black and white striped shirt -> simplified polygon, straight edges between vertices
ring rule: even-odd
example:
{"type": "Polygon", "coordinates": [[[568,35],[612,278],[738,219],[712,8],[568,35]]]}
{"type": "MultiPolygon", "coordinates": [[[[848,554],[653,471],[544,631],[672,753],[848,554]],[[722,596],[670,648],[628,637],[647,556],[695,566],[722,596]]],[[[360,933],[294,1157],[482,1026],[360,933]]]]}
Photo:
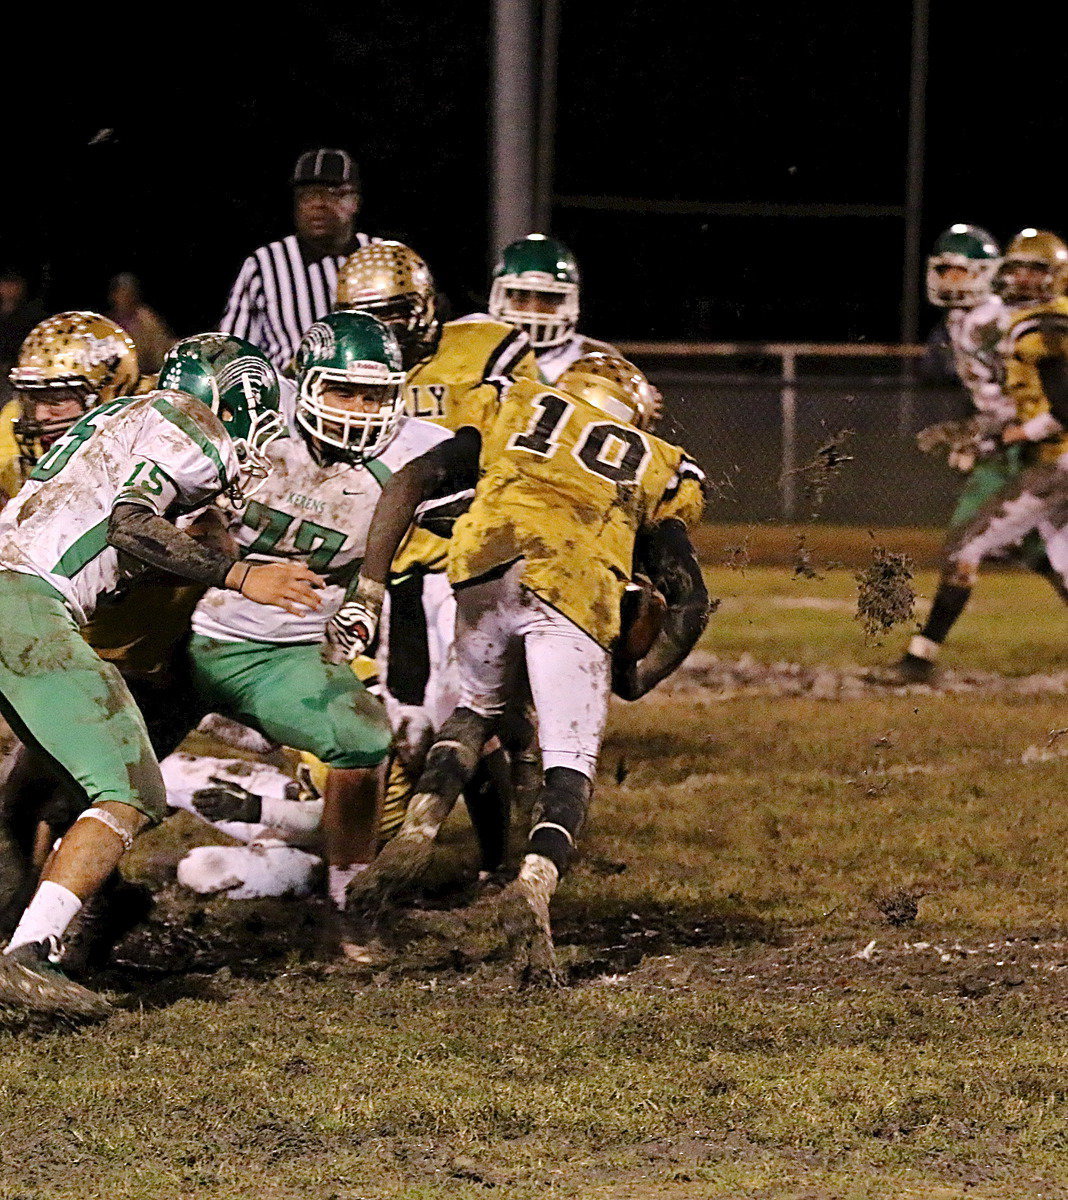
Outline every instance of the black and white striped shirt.
{"type": "MultiPolygon", "coordinates": [[[[308,262],[303,259],[297,237],[291,235],[256,249],[245,261],[230,293],[225,313],[219,327],[220,331],[243,338],[260,348],[280,370],[289,364],[295,355],[304,332],[317,320],[331,311],[336,298],[338,269],[347,255],[328,256],[308,262]]],[[[353,249],[362,248],[375,240],[365,234],[357,233],[353,249]]]]}

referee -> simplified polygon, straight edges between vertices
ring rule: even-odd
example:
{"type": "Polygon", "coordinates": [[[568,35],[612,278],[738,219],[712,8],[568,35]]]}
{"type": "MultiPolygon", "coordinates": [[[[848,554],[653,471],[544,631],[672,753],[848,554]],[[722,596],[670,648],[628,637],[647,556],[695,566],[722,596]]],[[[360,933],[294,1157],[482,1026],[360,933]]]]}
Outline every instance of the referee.
{"type": "Polygon", "coordinates": [[[291,182],[294,190],[294,234],[256,249],[245,261],[229,295],[220,330],[246,339],[263,350],[280,371],[292,362],[304,331],[333,308],[337,286],[337,269],[351,252],[374,240],[353,228],[360,201],[358,171],[349,154],[339,149],[321,148],[304,152],[297,161],[291,182]]]}

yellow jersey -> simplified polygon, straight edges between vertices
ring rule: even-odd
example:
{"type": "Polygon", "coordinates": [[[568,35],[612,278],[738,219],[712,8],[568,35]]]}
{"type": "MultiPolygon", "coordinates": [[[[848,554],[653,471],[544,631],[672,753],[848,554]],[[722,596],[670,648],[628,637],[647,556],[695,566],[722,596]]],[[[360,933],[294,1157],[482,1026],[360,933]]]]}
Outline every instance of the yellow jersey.
{"type": "Polygon", "coordinates": [[[0,504],[13,497],[21,488],[23,481],[20,463],[20,451],[14,436],[13,427],[21,412],[21,406],[17,400],[11,400],[0,411],[0,490],[4,495],[0,499],[0,504]]]}
{"type": "Polygon", "coordinates": [[[632,575],[635,540],[639,531],[673,517],[692,527],[701,517],[704,505],[704,474],[680,448],[616,420],[590,404],[533,380],[521,379],[505,388],[496,418],[483,433],[479,480],[471,507],[456,523],[449,546],[448,577],[458,587],[523,558],[523,584],[609,650],[620,629],[620,600],[632,575]]]}
{"type": "MultiPolygon", "coordinates": [[[[1051,300],[1024,308],[1013,314],[1005,338],[1005,393],[1016,405],[1018,421],[1023,424],[1050,412],[1050,402],[1045,393],[1039,373],[1039,364],[1049,358],[1068,358],[1068,297],[1060,296],[1051,300]]],[[[1032,455],[1035,461],[1050,463],[1068,452],[1068,431],[1060,431],[1034,444],[1032,455]]]]}
{"type": "MultiPolygon", "coordinates": [[[[515,377],[540,379],[536,357],[524,334],[511,325],[477,315],[446,322],[434,353],[409,371],[403,389],[403,400],[406,413],[454,431],[469,425],[480,430],[495,415],[501,386],[515,377]]],[[[439,572],[445,569],[448,541],[425,530],[416,529],[402,546],[393,563],[392,574],[396,578],[416,569],[439,572]]]]}

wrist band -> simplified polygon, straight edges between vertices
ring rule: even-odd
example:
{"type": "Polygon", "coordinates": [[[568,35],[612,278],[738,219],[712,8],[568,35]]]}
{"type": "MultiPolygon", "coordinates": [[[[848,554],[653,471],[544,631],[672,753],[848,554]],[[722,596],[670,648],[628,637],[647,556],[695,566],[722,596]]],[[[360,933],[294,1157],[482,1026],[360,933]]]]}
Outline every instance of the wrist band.
{"type": "Polygon", "coordinates": [[[100,822],[121,839],[124,851],[129,851],[133,844],[134,838],[130,831],[126,829],[118,818],[109,812],[95,807],[90,807],[80,814],[77,820],[90,819],[100,822]]]}

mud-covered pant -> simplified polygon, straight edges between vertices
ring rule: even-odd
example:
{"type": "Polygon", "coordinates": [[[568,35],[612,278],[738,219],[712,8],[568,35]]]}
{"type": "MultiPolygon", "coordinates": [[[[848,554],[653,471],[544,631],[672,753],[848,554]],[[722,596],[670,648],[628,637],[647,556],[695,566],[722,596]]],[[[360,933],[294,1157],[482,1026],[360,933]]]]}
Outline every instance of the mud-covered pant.
{"type": "Polygon", "coordinates": [[[520,561],[499,577],[457,589],[456,652],[461,706],[487,717],[501,715],[519,684],[521,666],[524,660],[538,723],[538,736],[545,770],[564,766],[593,779],[605,725],[610,689],[610,656],[589,635],[521,584],[523,565],[520,561]]]}
{"type": "Polygon", "coordinates": [[[1042,464],[1027,468],[1011,483],[984,504],[970,521],[955,530],[947,543],[946,556],[950,565],[974,569],[985,560],[1002,556],[1007,551],[1022,544],[1029,535],[1037,535],[1041,540],[1051,565],[1064,584],[1068,585],[1068,465],[1042,464]]]}
{"type": "Polygon", "coordinates": [[[22,742],[47,757],[58,777],[85,795],[87,804],[115,802],[133,806],[156,824],[167,814],[165,788],[142,714],[115,666],[103,661],[85,641],[58,591],[38,576],[0,570],[0,709],[22,742]]]}

